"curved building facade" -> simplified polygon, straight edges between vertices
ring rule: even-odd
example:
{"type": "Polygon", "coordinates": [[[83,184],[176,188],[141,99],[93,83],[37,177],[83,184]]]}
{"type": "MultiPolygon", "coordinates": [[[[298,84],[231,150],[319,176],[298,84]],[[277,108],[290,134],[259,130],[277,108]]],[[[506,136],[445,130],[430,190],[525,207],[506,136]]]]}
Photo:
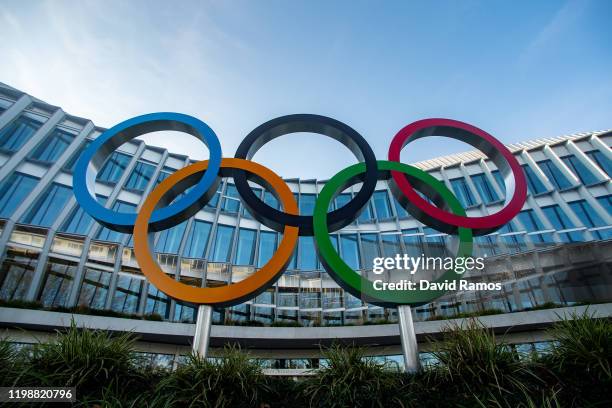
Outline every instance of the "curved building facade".
{"type": "MultiPolygon", "coordinates": [[[[72,171],[79,153],[105,129],[6,85],[0,83],[0,324],[9,335],[24,343],[67,324],[72,316],[87,326],[119,331],[132,330],[142,335],[141,348],[163,364],[170,364],[188,351],[198,307],[168,298],[147,281],[134,258],[132,236],[105,229],[80,209],[72,192],[72,171]]],[[[471,314],[493,315],[483,318],[491,327],[514,334],[517,347],[530,348],[546,340],[543,328],[554,321],[559,310],[578,310],[586,303],[596,303],[588,309],[607,316],[612,313],[612,279],[610,241],[612,234],[612,130],[541,139],[508,146],[523,166],[529,187],[528,199],[521,213],[499,232],[475,238],[475,255],[487,258],[484,272],[465,278],[477,282],[501,282],[502,291],[454,292],[412,310],[418,336],[426,352],[425,337],[437,337],[447,320],[471,314]]],[[[361,344],[370,348],[372,353],[401,362],[396,310],[369,305],[343,291],[322,268],[311,237],[301,237],[290,266],[274,286],[253,299],[240,305],[213,311],[212,347],[238,340],[272,368],[289,369],[316,367],[320,353],[319,346],[336,340],[361,344]]],[[[268,260],[277,246],[280,236],[256,221],[243,207],[231,179],[224,179],[212,201],[197,215],[174,228],[155,234],[155,253],[165,272],[183,282],[197,286],[223,285],[245,279],[268,260]]],[[[344,261],[364,275],[370,274],[374,258],[402,253],[431,256],[448,254],[448,236],[419,223],[394,201],[386,182],[379,182],[369,205],[354,223],[333,234],[334,242],[344,261]]],[[[123,211],[135,210],[153,187],[171,173],[191,163],[189,158],[135,140],[120,147],[108,160],[98,175],[96,193],[106,207],[123,211]]],[[[478,152],[468,152],[413,164],[445,182],[472,216],[494,213],[504,204],[504,185],[494,165],[478,152]]],[[[316,196],[326,181],[287,179],[303,214],[312,213],[316,196]]],[[[336,207],[344,205],[360,185],[344,192],[333,202],[336,207]]],[[[254,185],[261,198],[271,205],[279,205],[271,194],[254,185]]]]}

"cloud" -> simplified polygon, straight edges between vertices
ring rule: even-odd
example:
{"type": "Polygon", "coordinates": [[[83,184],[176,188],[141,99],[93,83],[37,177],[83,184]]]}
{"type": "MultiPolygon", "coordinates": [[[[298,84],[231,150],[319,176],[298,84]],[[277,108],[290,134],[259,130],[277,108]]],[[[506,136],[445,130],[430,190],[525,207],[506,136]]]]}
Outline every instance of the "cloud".
{"type": "Polygon", "coordinates": [[[589,2],[587,1],[570,0],[557,10],[546,24],[542,28],[534,38],[525,48],[518,59],[518,65],[524,67],[528,65],[534,60],[538,59],[545,50],[561,36],[569,30],[575,22],[581,19],[589,2]]]}

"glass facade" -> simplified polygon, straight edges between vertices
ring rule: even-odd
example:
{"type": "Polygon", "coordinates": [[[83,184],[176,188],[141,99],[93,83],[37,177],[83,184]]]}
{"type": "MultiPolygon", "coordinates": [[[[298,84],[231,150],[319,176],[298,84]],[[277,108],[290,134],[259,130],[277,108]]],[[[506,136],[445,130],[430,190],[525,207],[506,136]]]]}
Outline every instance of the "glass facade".
{"type": "Polygon", "coordinates": [[[592,228],[596,228],[600,227],[605,229],[594,230],[590,232],[595,236],[595,239],[603,240],[612,238],[612,228],[607,228],[607,225],[601,217],[586,200],[579,200],[568,203],[570,207],[586,227],[592,228]]]}
{"type": "Polygon", "coordinates": [[[55,183],[53,183],[49,189],[39,198],[22,219],[23,223],[48,227],[52,226],[54,222],[56,222],[60,214],[65,207],[69,199],[73,196],[71,187],[55,183]]]}
{"type": "Polygon", "coordinates": [[[612,177],[612,160],[608,159],[602,151],[598,150],[592,150],[587,152],[586,151],[587,156],[594,162],[595,162],[598,167],[607,174],[608,177],[612,177]]]}
{"type": "Polygon", "coordinates": [[[546,188],[540,178],[536,176],[536,174],[532,168],[528,165],[524,164],[522,166],[525,173],[526,178],[528,185],[528,189],[530,193],[535,195],[546,192],[546,188]]]}
{"type": "Polygon", "coordinates": [[[569,155],[561,157],[561,158],[568,168],[578,177],[582,184],[589,185],[596,183],[600,181],[587,167],[585,164],[574,155],[569,155]]]}
{"type": "Polygon", "coordinates": [[[79,306],[83,306],[95,309],[104,309],[105,307],[109,291],[109,287],[112,275],[112,271],[98,269],[87,267],[82,282],[77,303],[79,306]]]}
{"type": "MultiPolygon", "coordinates": [[[[38,301],[48,307],[80,307],[140,315],[156,315],[167,321],[194,322],[197,306],[170,300],[141,274],[133,255],[132,237],[101,226],[74,203],[70,177],[78,156],[91,140],[79,141],[77,152],[64,159],[64,152],[75,147],[77,130],[55,129],[30,151],[16,153],[15,146],[23,146],[42,125],[24,114],[0,131],[0,154],[20,154],[27,163],[0,180],[0,216],[7,242],[0,260],[0,299],[38,301]],[[58,163],[60,169],[41,190],[29,198],[43,175],[53,170],[49,163],[58,163]]],[[[559,272],[568,260],[565,252],[594,240],[603,241],[612,238],[612,201],[599,168],[605,173],[610,171],[610,163],[600,144],[582,136],[572,141],[586,156],[569,153],[561,140],[544,153],[541,145],[526,145],[517,158],[524,168],[531,196],[523,211],[509,224],[491,234],[475,238],[475,253],[491,262],[491,273],[486,279],[503,281],[504,291],[450,294],[429,304],[413,308],[417,321],[491,309],[512,312],[552,302],[570,304],[582,301],[602,283],[610,280],[609,268],[594,271],[579,266],[571,273],[559,272]],[[539,264],[544,272],[534,266],[549,254],[556,255],[551,264],[539,264]],[[574,188],[570,170],[584,188],[574,188]]],[[[163,271],[185,283],[196,286],[225,284],[240,281],[263,266],[274,254],[282,235],[262,226],[244,209],[232,180],[224,179],[207,207],[179,225],[155,234],[154,249],[163,271]]],[[[317,256],[313,237],[300,237],[288,269],[276,284],[252,300],[231,308],[217,309],[214,313],[215,323],[244,324],[326,326],[396,322],[396,310],[372,306],[342,290],[325,271],[317,256]]],[[[356,221],[330,236],[342,259],[352,268],[370,279],[374,258],[398,254],[448,256],[452,253],[452,238],[420,223],[399,206],[385,181],[380,181],[371,200],[356,221]]],[[[157,184],[184,165],[185,159],[168,155],[165,163],[150,162],[151,154],[126,154],[147,149],[127,149],[113,153],[102,167],[97,179],[98,200],[116,211],[134,212],[150,185],[157,184]]],[[[495,212],[506,192],[500,173],[490,161],[466,161],[461,168],[459,158],[445,163],[443,170],[455,195],[472,214],[495,212]]],[[[311,214],[323,182],[291,180],[286,183],[294,193],[302,214],[311,214]]],[[[330,208],[342,208],[361,187],[353,186],[337,196],[330,208]]],[[[279,201],[268,191],[253,189],[268,205],[279,209],[279,201]]],[[[442,180],[435,160],[426,162],[427,171],[442,180]]],[[[599,137],[609,147],[611,138],[599,137]]]]}
{"type": "Polygon", "coordinates": [[[485,204],[489,204],[496,201],[500,199],[495,191],[484,174],[480,173],[481,174],[472,175],[471,179],[475,186],[482,200],[485,204]]]}
{"type": "Polygon", "coordinates": [[[455,178],[450,180],[451,185],[452,189],[456,196],[459,200],[463,207],[470,207],[476,204],[476,201],[466,181],[463,177],[455,178]]]}
{"type": "Polygon", "coordinates": [[[118,152],[114,152],[107,160],[102,168],[98,174],[97,181],[112,183],[116,183],[124,172],[128,165],[131,160],[130,156],[126,154],[118,152]]]}
{"type": "Polygon", "coordinates": [[[38,178],[31,175],[16,172],[12,174],[0,184],[0,217],[5,218],[10,217],[17,208],[31,192],[38,182],[38,178]]]}
{"type": "Polygon", "coordinates": [[[155,166],[151,164],[145,162],[139,161],[134,168],[131,173],[126,183],[125,188],[131,190],[141,192],[145,190],[152,178],[154,174],[155,170],[155,166]]]}
{"type": "Polygon", "coordinates": [[[560,170],[549,158],[545,160],[539,161],[537,163],[546,176],[556,189],[561,190],[566,189],[572,186],[570,182],[564,174],[560,170]]]}
{"type": "Polygon", "coordinates": [[[16,152],[27,143],[38,129],[42,126],[41,122],[25,115],[21,115],[6,127],[0,130],[0,150],[3,150],[7,152],[16,152]]]}
{"type": "MultiPolygon", "coordinates": [[[[559,207],[561,206],[555,204],[541,208],[550,222],[557,231],[560,231],[575,228],[575,227],[563,210],[559,207]]],[[[583,240],[582,232],[578,231],[568,232],[560,233],[561,238],[563,242],[579,242],[583,240]]]]}
{"type": "MultiPolygon", "coordinates": [[[[89,230],[94,222],[93,218],[78,205],[76,205],[60,229],[60,231],[75,234],[86,235],[89,230]]],[[[99,196],[97,198],[100,203],[104,205],[106,202],[107,198],[99,196]]]]}
{"type": "Polygon", "coordinates": [[[255,246],[256,236],[256,231],[251,229],[241,228],[240,227],[239,231],[236,251],[234,259],[234,264],[239,265],[253,265],[254,263],[255,246]]]}
{"type": "Polygon", "coordinates": [[[65,130],[59,129],[55,129],[39,146],[28,155],[28,158],[47,163],[54,163],[64,152],[74,139],[75,135],[65,130]]]}
{"type": "Polygon", "coordinates": [[[60,259],[51,259],[47,261],[42,288],[38,299],[43,305],[49,307],[58,306],[63,307],[68,304],[69,296],[72,287],[77,266],[74,262],[65,261],[60,259]]]}
{"type": "MultiPolygon", "coordinates": [[[[96,236],[96,239],[104,241],[121,242],[123,241],[126,234],[121,233],[107,228],[102,226],[99,230],[96,236]]],[[[111,207],[113,211],[129,213],[131,212],[135,212],[136,206],[135,204],[121,201],[117,200],[111,207]]]]}

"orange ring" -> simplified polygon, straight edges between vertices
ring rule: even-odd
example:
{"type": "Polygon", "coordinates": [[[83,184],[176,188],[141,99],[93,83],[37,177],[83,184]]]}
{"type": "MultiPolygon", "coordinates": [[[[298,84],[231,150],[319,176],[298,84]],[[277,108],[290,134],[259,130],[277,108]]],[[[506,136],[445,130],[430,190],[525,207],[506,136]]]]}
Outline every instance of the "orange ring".
{"type": "MultiPolygon", "coordinates": [[[[217,306],[226,306],[238,304],[262,291],[282,274],[290,260],[298,239],[298,227],[286,226],[283,233],[283,238],[276,252],[268,262],[259,270],[247,278],[237,283],[219,287],[209,288],[205,287],[200,288],[184,284],[168,276],[160,267],[152,256],[149,245],[149,221],[154,210],[165,194],[176,184],[188,177],[207,169],[208,161],[200,161],[177,171],[161,182],[148,196],[145,200],[136,219],[133,235],[135,256],[143,273],[155,287],[173,298],[193,303],[217,306]]],[[[226,158],[221,160],[221,169],[227,168],[243,170],[258,176],[269,184],[272,189],[276,191],[283,208],[287,213],[297,215],[298,209],[296,201],[287,184],[277,175],[269,169],[255,162],[234,158],[226,158]]]]}

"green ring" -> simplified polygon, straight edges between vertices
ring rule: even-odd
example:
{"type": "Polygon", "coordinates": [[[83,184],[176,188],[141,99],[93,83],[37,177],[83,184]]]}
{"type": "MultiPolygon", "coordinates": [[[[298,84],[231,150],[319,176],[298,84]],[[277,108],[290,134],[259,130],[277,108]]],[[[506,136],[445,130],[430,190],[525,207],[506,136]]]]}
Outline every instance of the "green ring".
{"type": "MultiPolygon", "coordinates": [[[[334,197],[349,186],[360,182],[359,176],[365,172],[366,168],[365,163],[359,163],[343,169],[327,182],[318,197],[315,206],[313,217],[314,237],[318,254],[326,270],[338,284],[354,296],[363,298],[366,302],[386,307],[394,307],[398,305],[418,305],[428,303],[447,292],[443,290],[429,290],[425,291],[417,290],[408,291],[392,290],[375,290],[372,281],[363,277],[344,262],[335,249],[331,241],[327,225],[327,212],[330,204],[334,197]]],[[[441,182],[429,174],[419,169],[403,163],[381,160],[377,162],[379,173],[379,180],[385,180],[390,178],[390,170],[399,171],[422,181],[432,187],[441,197],[453,213],[462,216],[466,214],[461,204],[451,191],[441,182]]],[[[458,228],[459,243],[456,257],[467,257],[472,255],[473,237],[471,228],[458,228]]],[[[455,281],[462,275],[452,270],[448,270],[434,282],[455,281]]]]}

